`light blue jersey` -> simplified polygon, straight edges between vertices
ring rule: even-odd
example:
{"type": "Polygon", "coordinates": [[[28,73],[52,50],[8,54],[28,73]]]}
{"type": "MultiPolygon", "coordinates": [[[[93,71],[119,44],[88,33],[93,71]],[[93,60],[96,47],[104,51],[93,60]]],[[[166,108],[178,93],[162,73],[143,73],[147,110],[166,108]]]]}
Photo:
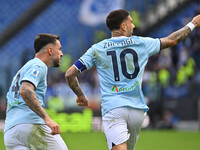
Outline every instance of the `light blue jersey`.
{"type": "Polygon", "coordinates": [[[27,124],[25,123],[34,124],[45,124],[44,120],[29,108],[26,104],[22,98],[20,94],[21,84],[23,81],[27,81],[31,83],[35,86],[35,93],[41,105],[44,107],[44,103],[43,102],[45,95],[47,87],[47,72],[48,68],[47,67],[40,59],[36,58],[34,58],[26,63],[17,73],[14,77],[8,92],[7,95],[7,109],[6,114],[5,127],[4,132],[5,132],[9,129],[19,124],[27,124]]]}
{"type": "Polygon", "coordinates": [[[148,111],[149,108],[146,104],[144,96],[142,92],[142,86],[141,88],[143,73],[146,65],[150,56],[154,55],[160,51],[160,40],[158,39],[147,38],[134,36],[130,37],[116,37],[104,40],[94,45],[74,64],[80,71],[84,70],[84,66],[87,70],[96,65],[98,73],[101,90],[102,98],[102,115],[103,115],[110,110],[119,107],[126,106],[145,110],[143,111],[148,111]],[[83,64],[82,66],[79,64],[83,64]]]}

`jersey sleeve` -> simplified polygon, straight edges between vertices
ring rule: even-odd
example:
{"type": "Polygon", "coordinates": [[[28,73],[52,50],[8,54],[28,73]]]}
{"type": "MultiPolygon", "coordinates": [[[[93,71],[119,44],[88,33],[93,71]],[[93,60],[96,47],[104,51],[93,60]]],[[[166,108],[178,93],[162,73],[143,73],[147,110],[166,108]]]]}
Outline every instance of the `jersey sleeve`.
{"type": "Polygon", "coordinates": [[[156,39],[148,37],[141,37],[141,39],[144,43],[144,45],[149,55],[149,57],[158,53],[159,53],[160,49],[160,43],[161,45],[160,39],[156,38],[156,39]]]}
{"type": "Polygon", "coordinates": [[[81,56],[79,60],[82,60],[80,61],[84,64],[82,65],[85,65],[86,69],[88,70],[94,66],[95,65],[95,61],[94,52],[95,50],[92,46],[91,48],[87,50],[87,52],[83,55],[81,56]]]}
{"type": "Polygon", "coordinates": [[[37,65],[35,66],[34,66],[28,69],[27,71],[24,75],[21,81],[21,84],[24,80],[25,81],[31,82],[36,88],[38,86],[39,82],[45,78],[46,78],[46,71],[45,67],[37,65]]]}

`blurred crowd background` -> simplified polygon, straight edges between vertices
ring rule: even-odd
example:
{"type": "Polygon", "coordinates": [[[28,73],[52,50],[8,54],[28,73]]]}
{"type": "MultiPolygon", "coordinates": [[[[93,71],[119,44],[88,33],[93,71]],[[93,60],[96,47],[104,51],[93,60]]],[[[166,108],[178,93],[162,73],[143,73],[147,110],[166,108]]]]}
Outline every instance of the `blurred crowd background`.
{"type": "MultiPolygon", "coordinates": [[[[6,94],[10,85],[12,78],[15,74],[26,62],[34,57],[33,41],[38,33],[51,33],[60,34],[63,53],[62,64],[60,68],[51,68],[48,72],[48,88],[45,101],[47,109],[53,109],[57,112],[64,112],[68,113],[79,112],[83,112],[85,108],[77,107],[75,101],[76,97],[67,84],[64,77],[66,70],[93,44],[99,41],[110,37],[110,33],[105,24],[106,15],[112,10],[121,8],[128,10],[133,18],[133,22],[137,28],[133,31],[136,35],[157,38],[162,38],[179,29],[188,23],[196,14],[200,14],[200,0],[0,0],[0,119],[5,119],[6,103],[6,94]]],[[[156,55],[150,58],[148,64],[144,73],[143,88],[147,103],[150,108],[148,114],[149,118],[146,120],[149,128],[176,128],[179,122],[189,121],[198,122],[200,119],[200,35],[200,29],[195,29],[189,37],[181,43],[174,47],[163,51],[156,55]]],[[[98,76],[94,67],[89,71],[85,71],[78,76],[81,86],[89,99],[90,107],[94,117],[101,117],[101,98],[98,80],[98,76]]]]}

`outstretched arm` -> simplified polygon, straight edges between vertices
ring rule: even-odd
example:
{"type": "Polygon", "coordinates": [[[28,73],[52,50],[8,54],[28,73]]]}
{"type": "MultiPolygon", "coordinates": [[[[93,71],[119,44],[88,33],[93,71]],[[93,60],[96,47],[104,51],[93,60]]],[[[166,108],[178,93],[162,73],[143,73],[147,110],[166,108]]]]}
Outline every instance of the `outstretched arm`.
{"type": "Polygon", "coordinates": [[[200,26],[200,15],[197,15],[196,18],[195,16],[191,22],[192,24],[184,26],[184,27],[179,30],[175,32],[174,32],[167,37],[159,39],[161,40],[161,49],[163,49],[177,45],[178,43],[182,41],[191,33],[193,28],[192,26],[196,27],[195,28],[200,26]]]}
{"type": "Polygon", "coordinates": [[[66,80],[71,89],[72,89],[77,96],[77,97],[76,101],[78,106],[88,106],[88,100],[87,98],[80,87],[77,77],[77,76],[79,73],[79,72],[76,68],[75,66],[71,66],[67,71],[65,75],[66,80]]]}
{"type": "Polygon", "coordinates": [[[23,82],[22,83],[20,93],[23,99],[29,108],[32,110],[42,118],[45,122],[47,126],[51,128],[52,132],[51,134],[59,134],[61,131],[59,125],[52,120],[45,111],[43,107],[41,106],[37,97],[34,91],[35,91],[35,87],[30,83],[25,81],[23,82]]]}

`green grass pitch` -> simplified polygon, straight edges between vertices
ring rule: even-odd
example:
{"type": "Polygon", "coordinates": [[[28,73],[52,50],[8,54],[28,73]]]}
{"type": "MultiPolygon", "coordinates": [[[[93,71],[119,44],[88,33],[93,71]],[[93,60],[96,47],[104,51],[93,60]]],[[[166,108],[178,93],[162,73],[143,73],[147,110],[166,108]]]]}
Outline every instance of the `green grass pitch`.
{"type": "MultiPolygon", "coordinates": [[[[183,131],[163,130],[165,131],[157,130],[143,130],[140,134],[140,136],[138,142],[136,146],[136,150],[143,150],[147,149],[152,150],[199,150],[200,146],[200,132],[194,131],[183,131]]],[[[108,150],[104,133],[100,132],[92,132],[90,133],[62,133],[61,135],[66,143],[68,147],[69,150],[108,150]]],[[[5,147],[3,141],[3,134],[4,133],[0,132],[0,150],[5,150],[5,147]]]]}

